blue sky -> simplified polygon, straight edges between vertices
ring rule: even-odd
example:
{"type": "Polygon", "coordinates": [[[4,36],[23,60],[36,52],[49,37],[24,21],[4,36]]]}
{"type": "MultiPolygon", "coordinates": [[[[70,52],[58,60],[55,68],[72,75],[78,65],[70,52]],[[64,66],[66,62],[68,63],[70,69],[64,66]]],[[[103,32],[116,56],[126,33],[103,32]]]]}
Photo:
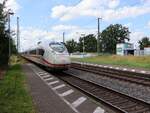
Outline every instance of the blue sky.
{"type": "Polygon", "coordinates": [[[8,0],[8,7],[11,7],[15,14],[12,19],[12,26],[15,26],[16,22],[16,17],[19,16],[20,18],[20,24],[21,28],[20,32],[21,44],[22,50],[28,49],[36,45],[39,40],[57,40],[62,41],[62,32],[65,31],[66,33],[66,40],[73,39],[77,40],[79,36],[83,33],[87,34],[92,33],[97,34],[97,18],[102,16],[101,25],[101,31],[107,27],[111,24],[115,24],[118,23],[128,27],[131,32],[130,37],[130,42],[135,43],[136,46],[138,41],[144,36],[150,36],[150,0],[40,0],[8,0]]]}
{"type": "MultiPolygon", "coordinates": [[[[35,27],[39,27],[42,29],[50,30],[50,26],[51,27],[54,25],[61,24],[65,24],[78,25],[86,28],[91,26],[94,28],[96,28],[97,23],[96,19],[97,19],[96,17],[88,16],[82,16],[82,17],[66,21],[60,21],[59,18],[51,18],[50,16],[52,12],[52,8],[58,5],[72,6],[77,4],[80,3],[80,0],[45,0],[41,2],[36,0],[22,0],[20,1],[18,0],[18,4],[19,3],[21,7],[18,12],[17,12],[21,19],[21,25],[25,27],[29,27],[30,26],[35,27]]],[[[119,20],[103,21],[102,24],[103,29],[107,27],[108,25],[112,23],[116,23],[127,24],[131,23],[135,26],[131,26],[131,27],[139,29],[146,24],[146,22],[150,20],[150,15],[148,14],[144,15],[142,15],[135,18],[127,18],[119,20]],[[138,22],[141,21],[142,19],[142,22],[138,22]]],[[[122,0],[120,6],[131,5],[131,6],[138,5],[140,4],[140,0],[125,0],[127,1],[122,0]]]]}

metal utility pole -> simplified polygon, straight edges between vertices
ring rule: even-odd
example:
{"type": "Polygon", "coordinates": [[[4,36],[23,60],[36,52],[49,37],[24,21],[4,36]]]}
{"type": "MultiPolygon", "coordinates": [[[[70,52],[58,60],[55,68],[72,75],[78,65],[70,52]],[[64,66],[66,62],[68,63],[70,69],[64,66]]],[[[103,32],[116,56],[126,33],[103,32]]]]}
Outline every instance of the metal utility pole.
{"type": "Polygon", "coordinates": [[[100,20],[103,18],[98,18],[98,30],[97,43],[97,52],[99,56],[100,50],[100,36],[101,38],[100,31],[100,20]]]}
{"type": "Polygon", "coordinates": [[[9,59],[11,55],[11,46],[10,48],[11,44],[10,33],[10,14],[8,12],[8,28],[9,40],[9,59]]]}
{"type": "Polygon", "coordinates": [[[9,59],[11,55],[11,37],[10,24],[10,15],[14,15],[14,13],[10,11],[12,10],[9,9],[7,14],[8,18],[8,28],[9,40],[9,59]]]}
{"type": "Polygon", "coordinates": [[[83,55],[85,51],[85,38],[84,40],[85,34],[81,34],[82,37],[83,35],[83,55]]]}
{"type": "Polygon", "coordinates": [[[20,37],[18,36],[20,36],[19,23],[19,17],[17,17],[17,49],[19,54],[20,46],[20,37]]]}
{"type": "Polygon", "coordinates": [[[65,32],[63,32],[63,42],[65,45],[65,32]]]}

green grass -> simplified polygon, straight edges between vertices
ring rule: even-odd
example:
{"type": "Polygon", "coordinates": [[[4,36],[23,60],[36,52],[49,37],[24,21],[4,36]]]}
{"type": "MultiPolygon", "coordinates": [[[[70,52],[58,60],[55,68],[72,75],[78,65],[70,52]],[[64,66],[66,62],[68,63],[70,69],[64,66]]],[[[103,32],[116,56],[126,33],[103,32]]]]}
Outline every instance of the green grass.
{"type": "Polygon", "coordinates": [[[18,64],[24,64],[26,62],[25,59],[24,59],[17,55],[12,55],[10,59],[11,65],[18,64]]]}
{"type": "Polygon", "coordinates": [[[101,64],[116,65],[122,66],[135,67],[141,68],[150,69],[150,56],[138,56],[140,57],[136,56],[125,56],[109,55],[101,55],[103,56],[99,56],[90,58],[82,58],[84,59],[80,58],[72,58],[73,61],[87,62],[92,63],[101,64]]]}
{"type": "Polygon", "coordinates": [[[0,80],[0,113],[35,113],[35,110],[32,101],[32,99],[27,90],[26,82],[26,79],[21,69],[21,66],[18,64],[14,65],[7,71],[7,72],[3,80],[0,80]]]}

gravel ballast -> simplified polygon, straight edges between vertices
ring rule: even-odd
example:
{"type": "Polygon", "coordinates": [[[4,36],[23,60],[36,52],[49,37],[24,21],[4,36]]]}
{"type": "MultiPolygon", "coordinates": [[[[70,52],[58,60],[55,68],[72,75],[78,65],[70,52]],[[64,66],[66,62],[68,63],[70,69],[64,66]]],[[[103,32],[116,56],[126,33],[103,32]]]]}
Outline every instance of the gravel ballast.
{"type": "Polygon", "coordinates": [[[104,76],[102,76],[95,74],[79,70],[75,69],[72,69],[72,68],[67,71],[66,72],[66,73],[71,74],[73,74],[83,79],[89,80],[94,82],[95,83],[102,85],[106,87],[111,88],[122,93],[129,95],[133,97],[135,97],[148,103],[150,103],[150,87],[146,86],[148,87],[142,85],[138,85],[134,83],[130,83],[125,81],[121,81],[117,79],[112,78],[104,76]]]}

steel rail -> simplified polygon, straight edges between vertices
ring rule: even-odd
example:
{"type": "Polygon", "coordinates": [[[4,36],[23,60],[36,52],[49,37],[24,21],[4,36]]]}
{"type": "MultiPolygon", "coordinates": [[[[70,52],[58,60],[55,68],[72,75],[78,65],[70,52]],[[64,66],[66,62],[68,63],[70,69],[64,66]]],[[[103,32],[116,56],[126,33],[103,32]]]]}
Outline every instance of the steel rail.
{"type": "Polygon", "coordinates": [[[83,65],[79,64],[72,64],[71,67],[72,68],[84,71],[93,73],[97,74],[101,76],[106,76],[108,77],[117,79],[125,81],[132,83],[134,83],[146,86],[150,86],[150,77],[149,75],[145,76],[136,75],[137,73],[128,72],[117,70],[107,68],[92,66],[83,65]]]}
{"type": "MultiPolygon", "coordinates": [[[[56,76],[76,88],[82,91],[88,95],[95,98],[95,99],[104,103],[110,106],[118,111],[122,113],[150,113],[150,104],[145,102],[145,101],[130,96],[116,91],[112,89],[95,83],[89,80],[84,80],[72,74],[71,75],[66,73],[61,74],[61,76],[59,72],[59,76],[56,76]],[[105,90],[103,93],[102,90],[105,89],[105,90]],[[87,88],[83,89],[85,88],[83,87],[89,87],[87,88]],[[138,110],[136,111],[131,111],[133,110],[138,110]],[[97,91],[101,91],[101,93],[99,92],[97,91]],[[81,82],[82,80],[82,84],[81,82]],[[94,91],[93,89],[94,87],[94,91]],[[129,107],[126,107],[127,106],[129,107]],[[131,107],[133,108],[130,108],[131,107]]],[[[55,75],[57,75],[56,73],[55,75]]]]}

